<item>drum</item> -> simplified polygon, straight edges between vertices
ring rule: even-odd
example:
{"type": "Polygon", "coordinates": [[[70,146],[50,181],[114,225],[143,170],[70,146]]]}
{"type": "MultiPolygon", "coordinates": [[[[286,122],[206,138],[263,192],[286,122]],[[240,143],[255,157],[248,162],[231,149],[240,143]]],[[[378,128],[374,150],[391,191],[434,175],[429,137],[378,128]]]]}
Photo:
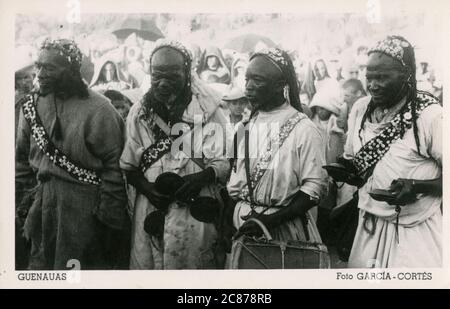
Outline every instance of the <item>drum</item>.
{"type": "Polygon", "coordinates": [[[229,269],[315,269],[330,268],[330,258],[326,246],[320,243],[314,243],[299,241],[284,241],[274,240],[267,229],[262,222],[255,218],[251,218],[247,221],[252,221],[258,224],[263,231],[264,236],[259,238],[243,236],[234,241],[232,249],[229,269]]]}

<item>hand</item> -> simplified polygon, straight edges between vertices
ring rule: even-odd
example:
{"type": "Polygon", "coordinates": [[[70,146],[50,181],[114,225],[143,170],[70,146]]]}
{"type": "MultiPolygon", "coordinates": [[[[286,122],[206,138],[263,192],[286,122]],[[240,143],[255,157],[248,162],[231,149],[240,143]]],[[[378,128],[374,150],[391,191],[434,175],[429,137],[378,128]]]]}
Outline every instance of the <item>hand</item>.
{"type": "Polygon", "coordinates": [[[201,172],[193,174],[187,175],[183,177],[184,183],[175,193],[175,197],[181,201],[187,202],[191,201],[198,196],[202,188],[207,185],[214,182],[215,177],[215,173],[213,168],[209,167],[201,172]]]}
{"type": "Polygon", "coordinates": [[[349,175],[345,182],[346,183],[350,185],[355,186],[359,188],[363,186],[364,184],[364,180],[360,177],[355,174],[351,173],[353,174],[349,174],[349,175]]]}
{"type": "MultiPolygon", "coordinates": [[[[263,232],[260,226],[256,223],[252,221],[246,221],[238,230],[233,237],[233,239],[236,239],[243,235],[260,237],[263,233],[263,232]]],[[[266,227],[270,226],[270,220],[269,220],[267,215],[263,215],[256,213],[252,214],[240,217],[244,220],[247,220],[251,218],[256,218],[263,223],[266,227]]]]}
{"type": "Polygon", "coordinates": [[[389,202],[390,205],[405,205],[410,204],[416,201],[417,200],[416,195],[413,184],[413,180],[411,179],[404,179],[400,178],[393,181],[390,186],[389,190],[397,194],[395,201],[389,202]]]}
{"type": "Polygon", "coordinates": [[[145,192],[142,193],[147,197],[147,198],[153,206],[154,206],[158,209],[162,209],[166,207],[172,202],[172,198],[171,197],[167,195],[161,194],[155,189],[154,183],[148,183],[145,187],[145,192]]]}
{"type": "Polygon", "coordinates": [[[342,157],[337,158],[337,163],[338,163],[344,166],[350,173],[357,174],[357,171],[352,160],[346,159],[345,158],[341,156],[342,157]]]}
{"type": "Polygon", "coordinates": [[[342,180],[347,184],[355,186],[359,188],[363,186],[364,182],[363,178],[357,175],[357,170],[353,163],[353,161],[351,160],[346,159],[342,157],[337,158],[337,162],[345,167],[348,173],[345,180],[342,180]]]}

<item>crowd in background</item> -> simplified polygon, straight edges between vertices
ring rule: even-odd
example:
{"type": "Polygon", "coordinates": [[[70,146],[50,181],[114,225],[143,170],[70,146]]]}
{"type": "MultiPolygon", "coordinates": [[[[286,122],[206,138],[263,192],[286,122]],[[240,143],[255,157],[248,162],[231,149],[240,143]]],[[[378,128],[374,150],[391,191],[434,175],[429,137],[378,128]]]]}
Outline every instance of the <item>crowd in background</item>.
{"type": "MultiPolygon", "coordinates": [[[[296,72],[303,112],[310,118],[320,131],[325,142],[323,148],[327,164],[333,163],[343,154],[348,126],[348,118],[353,105],[358,100],[368,95],[367,90],[366,71],[368,45],[356,43],[345,52],[339,51],[318,54],[313,57],[305,57],[301,50],[288,50],[296,72]]],[[[84,50],[81,72],[83,80],[91,89],[99,92],[108,98],[125,121],[132,105],[140,101],[151,85],[150,60],[154,42],[144,39],[134,32],[122,40],[117,39],[112,36],[100,40],[84,50]]],[[[251,113],[251,107],[245,96],[246,71],[251,55],[259,50],[277,45],[261,41],[244,51],[210,45],[187,44],[192,58],[192,73],[211,86],[222,98],[222,107],[230,123],[235,125],[248,119],[251,113]]],[[[322,199],[315,217],[322,239],[327,245],[332,245],[333,238],[327,219],[331,209],[348,201],[355,191],[355,187],[337,183],[330,178],[326,197],[322,199]]],[[[38,40],[23,48],[27,61],[20,61],[15,74],[16,127],[20,109],[19,100],[36,86],[33,59],[39,45],[38,40]]],[[[442,82],[435,72],[435,68],[425,59],[417,57],[417,88],[431,93],[442,101],[442,82]]]]}
{"type": "MultiPolygon", "coordinates": [[[[368,46],[356,41],[355,45],[345,52],[339,51],[328,52],[326,56],[317,55],[313,57],[303,58],[300,50],[288,50],[295,67],[300,91],[300,99],[305,111],[324,132],[329,122],[334,123],[337,118],[345,129],[345,120],[354,102],[366,94],[365,70],[368,46]]],[[[150,87],[151,80],[149,64],[149,58],[154,42],[142,38],[134,32],[121,41],[113,35],[92,37],[92,41],[84,52],[81,71],[84,81],[93,89],[105,94],[125,119],[130,106],[140,99],[150,87]]],[[[231,92],[240,99],[244,99],[245,73],[249,57],[253,53],[272,45],[261,41],[252,45],[247,51],[237,50],[215,46],[200,46],[196,44],[187,44],[193,57],[193,70],[199,77],[224,96],[231,92]]],[[[41,38],[31,45],[18,47],[15,81],[16,102],[33,87],[35,77],[33,63],[41,38]]],[[[418,58],[417,76],[418,88],[430,92],[442,101],[442,82],[435,70],[427,60],[418,58]]],[[[226,110],[233,111],[225,99],[223,106],[226,110]]],[[[248,115],[250,107],[246,106],[241,113],[248,115]]],[[[232,115],[233,120],[241,119],[240,115],[232,115]]]]}

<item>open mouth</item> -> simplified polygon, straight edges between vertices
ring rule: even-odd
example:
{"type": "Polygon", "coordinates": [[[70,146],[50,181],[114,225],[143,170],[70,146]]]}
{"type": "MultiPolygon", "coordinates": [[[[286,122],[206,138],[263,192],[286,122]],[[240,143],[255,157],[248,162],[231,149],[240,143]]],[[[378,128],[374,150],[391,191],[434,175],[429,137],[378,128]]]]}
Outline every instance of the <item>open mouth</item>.
{"type": "Polygon", "coordinates": [[[252,102],[256,101],[256,97],[252,95],[246,95],[247,100],[251,102],[252,102]]]}
{"type": "Polygon", "coordinates": [[[384,96],[379,94],[377,95],[372,95],[372,98],[376,100],[379,100],[384,98],[384,96]]]}
{"type": "Polygon", "coordinates": [[[157,94],[164,97],[167,97],[173,94],[173,91],[169,90],[161,90],[157,91],[157,94]]]}

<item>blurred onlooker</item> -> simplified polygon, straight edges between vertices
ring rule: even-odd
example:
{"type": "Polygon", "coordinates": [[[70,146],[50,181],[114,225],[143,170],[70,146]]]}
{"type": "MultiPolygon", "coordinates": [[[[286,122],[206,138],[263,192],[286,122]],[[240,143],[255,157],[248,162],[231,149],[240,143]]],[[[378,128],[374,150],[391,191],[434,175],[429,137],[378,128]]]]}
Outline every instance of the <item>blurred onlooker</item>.
{"type": "Polygon", "coordinates": [[[308,106],[311,100],[316,92],[315,81],[314,71],[313,70],[312,65],[309,61],[305,66],[304,64],[304,70],[299,74],[300,78],[300,93],[301,95],[305,93],[307,94],[307,98],[308,99],[303,102],[308,102],[308,106]]]}
{"type": "Polygon", "coordinates": [[[188,47],[189,47],[189,49],[192,54],[192,67],[191,69],[196,72],[199,69],[201,57],[202,55],[202,51],[200,47],[198,45],[190,43],[188,47]]]}
{"type": "MultiPolygon", "coordinates": [[[[319,130],[323,138],[323,150],[325,154],[326,164],[335,163],[338,157],[343,154],[346,135],[342,127],[340,127],[341,109],[341,104],[339,94],[332,89],[325,88],[316,93],[310,105],[313,115],[312,120],[319,130]]],[[[323,241],[327,244],[331,238],[331,232],[329,228],[329,215],[336,202],[337,187],[330,177],[328,181],[328,187],[327,194],[321,200],[318,208],[317,221],[317,225],[323,241]]]]}
{"type": "Polygon", "coordinates": [[[300,101],[302,109],[302,112],[306,115],[311,119],[313,115],[311,110],[309,106],[310,105],[310,101],[308,93],[307,93],[303,90],[301,90],[300,93],[300,101]]]}
{"type": "Polygon", "coordinates": [[[34,77],[33,66],[31,63],[30,65],[26,66],[15,72],[15,92],[16,102],[19,97],[20,97],[28,93],[33,87],[33,81],[34,77]]]}
{"type": "Polygon", "coordinates": [[[123,119],[125,121],[126,121],[129,111],[132,105],[132,103],[128,98],[118,91],[116,90],[107,90],[102,94],[105,96],[110,99],[111,103],[119,113],[123,119]]]}
{"type": "Polygon", "coordinates": [[[316,81],[321,81],[327,78],[330,78],[326,64],[324,60],[322,59],[318,59],[314,64],[314,72],[316,81]]]}
{"type": "Polygon", "coordinates": [[[226,106],[229,112],[229,116],[230,123],[236,127],[238,123],[246,120],[250,113],[248,107],[249,103],[246,97],[242,88],[236,87],[230,87],[228,91],[225,94],[222,99],[226,104],[226,106]]]}
{"type": "Polygon", "coordinates": [[[15,137],[16,134],[19,117],[21,106],[18,102],[27,94],[29,94],[33,87],[34,73],[32,63],[20,69],[15,72],[15,137]]]}
{"type": "Polygon", "coordinates": [[[360,71],[358,66],[356,63],[356,62],[351,61],[344,66],[344,77],[347,79],[357,79],[361,76],[359,76],[360,71]]]}
{"type": "Polygon", "coordinates": [[[345,141],[345,136],[342,140],[342,144],[336,143],[333,145],[330,144],[330,136],[333,134],[337,134],[341,136],[344,134],[343,128],[339,126],[337,121],[341,114],[341,103],[339,100],[339,94],[332,89],[325,88],[317,92],[311,102],[310,106],[309,106],[312,112],[312,121],[318,128],[324,138],[324,149],[326,156],[326,162],[331,163],[336,162],[338,156],[342,155],[345,141]]]}
{"type": "Polygon", "coordinates": [[[331,59],[329,62],[330,71],[329,73],[331,77],[339,82],[343,80],[345,78],[342,76],[342,72],[343,68],[342,65],[338,59],[331,59]]]}
{"type": "Polygon", "coordinates": [[[347,125],[348,117],[353,106],[355,102],[361,98],[366,96],[366,92],[362,83],[359,79],[352,78],[345,81],[342,85],[342,97],[343,103],[341,106],[341,116],[338,120],[340,127],[347,131],[348,126],[347,125]]]}
{"type": "Polygon", "coordinates": [[[433,91],[433,86],[432,81],[433,77],[431,76],[431,72],[429,71],[428,62],[424,61],[421,61],[419,67],[418,65],[416,74],[417,82],[417,88],[420,90],[431,92],[433,91]]]}
{"type": "Polygon", "coordinates": [[[249,57],[244,54],[236,54],[232,63],[231,68],[231,84],[235,87],[239,87],[243,89],[245,88],[245,74],[248,64],[248,58],[249,57]]]}
{"type": "Polygon", "coordinates": [[[135,81],[136,87],[140,87],[144,79],[146,74],[144,66],[142,59],[142,49],[136,45],[131,47],[127,47],[126,52],[126,57],[127,57],[125,62],[126,66],[126,70],[129,75],[129,79],[135,81]]]}
{"type": "Polygon", "coordinates": [[[115,90],[119,91],[132,88],[132,84],[126,81],[126,79],[121,75],[120,70],[117,64],[112,60],[106,57],[105,57],[96,64],[94,75],[89,87],[93,89],[98,91],[115,90]]]}
{"type": "Polygon", "coordinates": [[[314,64],[313,73],[314,71],[314,77],[315,81],[314,82],[315,90],[318,92],[322,88],[335,89],[339,89],[339,83],[334,79],[330,77],[325,61],[322,59],[318,59],[314,64]]]}
{"type": "Polygon", "coordinates": [[[301,90],[300,93],[300,101],[302,105],[304,105],[309,106],[311,99],[310,101],[309,96],[307,92],[303,90],[301,90]]]}
{"type": "Polygon", "coordinates": [[[208,82],[208,80],[214,79],[217,83],[230,84],[230,73],[225,61],[219,48],[215,47],[208,47],[202,55],[200,63],[199,71],[199,75],[202,80],[208,82]],[[213,77],[209,77],[212,75],[213,77]]]}
{"type": "Polygon", "coordinates": [[[347,80],[343,83],[342,89],[343,87],[343,99],[346,104],[346,105],[348,112],[350,112],[353,105],[357,100],[367,95],[365,91],[362,82],[358,79],[352,78],[347,80]]]}

